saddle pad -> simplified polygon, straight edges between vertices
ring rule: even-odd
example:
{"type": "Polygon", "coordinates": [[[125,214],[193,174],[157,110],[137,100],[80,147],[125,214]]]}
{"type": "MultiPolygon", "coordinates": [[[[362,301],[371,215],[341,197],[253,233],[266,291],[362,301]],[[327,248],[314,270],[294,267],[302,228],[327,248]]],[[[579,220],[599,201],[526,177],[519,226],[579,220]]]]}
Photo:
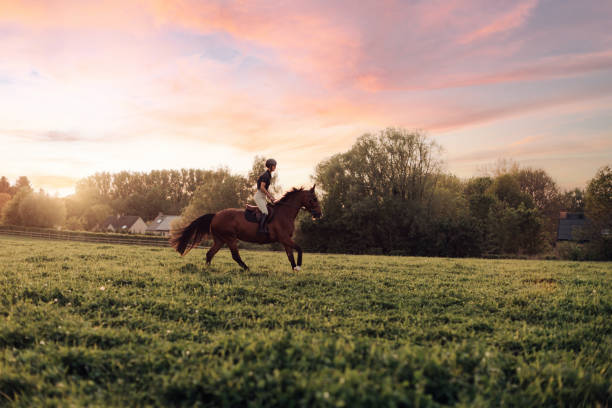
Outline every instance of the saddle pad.
{"type": "MultiPolygon", "coordinates": [[[[257,223],[259,222],[258,217],[259,214],[261,214],[259,210],[254,210],[246,209],[244,213],[245,213],[245,219],[250,222],[257,223]]],[[[273,220],[275,213],[273,207],[269,206],[268,207],[269,216],[266,219],[266,224],[268,224],[273,220]]]]}
{"type": "Polygon", "coordinates": [[[245,219],[250,222],[256,223],[258,222],[257,219],[256,213],[255,211],[245,210],[245,219]]]}

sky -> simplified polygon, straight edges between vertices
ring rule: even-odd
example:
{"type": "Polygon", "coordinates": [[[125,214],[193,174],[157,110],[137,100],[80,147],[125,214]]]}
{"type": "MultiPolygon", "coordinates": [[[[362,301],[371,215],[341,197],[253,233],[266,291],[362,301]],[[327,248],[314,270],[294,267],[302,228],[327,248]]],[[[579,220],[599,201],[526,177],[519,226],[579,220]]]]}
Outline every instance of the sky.
{"type": "Polygon", "coordinates": [[[256,155],[277,159],[279,181],[285,189],[310,183],[316,164],[334,154],[347,151],[360,135],[393,126],[425,132],[443,148],[444,169],[463,178],[473,177],[501,158],[547,171],[563,189],[583,187],[601,166],[612,163],[612,2],[608,0],[524,0],[308,1],[85,0],[0,0],[0,174],[12,181],[25,174],[35,187],[63,196],[73,192],[76,181],[97,172],[142,171],[161,169],[229,167],[232,172],[247,174],[256,155]]]}

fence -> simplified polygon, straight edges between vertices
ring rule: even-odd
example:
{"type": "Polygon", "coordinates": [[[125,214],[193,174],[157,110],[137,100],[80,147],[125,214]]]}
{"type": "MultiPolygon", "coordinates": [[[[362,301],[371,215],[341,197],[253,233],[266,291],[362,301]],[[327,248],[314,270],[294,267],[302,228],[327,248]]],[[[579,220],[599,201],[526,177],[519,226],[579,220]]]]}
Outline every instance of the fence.
{"type": "Polygon", "coordinates": [[[130,236],[118,234],[107,234],[85,233],[70,231],[63,231],[47,229],[26,228],[11,226],[0,226],[0,235],[5,235],[25,237],[53,240],[63,240],[85,242],[130,245],[152,246],[159,247],[168,247],[169,243],[167,238],[151,236],[130,236]]]}
{"type": "MultiPolygon", "coordinates": [[[[140,235],[115,234],[111,233],[99,233],[68,231],[63,231],[51,229],[29,227],[13,226],[0,226],[0,235],[5,235],[25,237],[41,239],[75,241],[82,242],[148,246],[161,247],[169,247],[168,237],[140,235]]],[[[264,244],[264,245],[241,242],[239,244],[240,249],[259,250],[266,250],[279,251],[283,249],[279,244],[264,244]]],[[[195,248],[209,248],[211,243],[209,240],[205,240],[195,248]]]]}

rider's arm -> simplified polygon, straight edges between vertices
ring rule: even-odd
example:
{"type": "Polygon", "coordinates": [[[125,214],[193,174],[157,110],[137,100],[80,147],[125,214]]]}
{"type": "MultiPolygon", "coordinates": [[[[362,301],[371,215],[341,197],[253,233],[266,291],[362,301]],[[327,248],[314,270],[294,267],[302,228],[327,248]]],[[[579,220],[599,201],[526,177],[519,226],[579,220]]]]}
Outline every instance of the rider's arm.
{"type": "Polygon", "coordinates": [[[265,187],[265,182],[261,182],[260,185],[260,190],[273,202],[275,201],[274,197],[269,193],[265,187]]]}

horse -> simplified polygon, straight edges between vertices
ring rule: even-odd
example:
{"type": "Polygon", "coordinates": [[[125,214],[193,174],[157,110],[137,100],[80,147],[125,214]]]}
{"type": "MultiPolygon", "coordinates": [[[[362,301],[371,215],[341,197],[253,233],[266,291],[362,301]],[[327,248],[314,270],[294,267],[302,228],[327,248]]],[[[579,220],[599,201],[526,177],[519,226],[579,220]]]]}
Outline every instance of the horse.
{"type": "Polygon", "coordinates": [[[249,269],[240,256],[238,249],[238,240],[261,244],[280,242],[284,247],[293,271],[300,271],[302,263],[302,249],[292,240],[295,219],[301,209],[309,211],[314,219],[322,217],[320,205],[313,186],[310,190],[294,188],[273,204],[268,207],[274,212],[268,225],[268,232],[264,234],[258,232],[259,226],[257,222],[251,222],[246,219],[244,209],[228,208],[215,213],[206,214],[196,219],[183,229],[173,231],[169,243],[183,256],[196,246],[207,236],[212,236],[213,244],[206,254],[206,266],[210,265],[213,257],[226,243],[229,248],[233,258],[245,271],[249,269]],[[297,265],[293,254],[293,250],[297,251],[297,265]]]}

